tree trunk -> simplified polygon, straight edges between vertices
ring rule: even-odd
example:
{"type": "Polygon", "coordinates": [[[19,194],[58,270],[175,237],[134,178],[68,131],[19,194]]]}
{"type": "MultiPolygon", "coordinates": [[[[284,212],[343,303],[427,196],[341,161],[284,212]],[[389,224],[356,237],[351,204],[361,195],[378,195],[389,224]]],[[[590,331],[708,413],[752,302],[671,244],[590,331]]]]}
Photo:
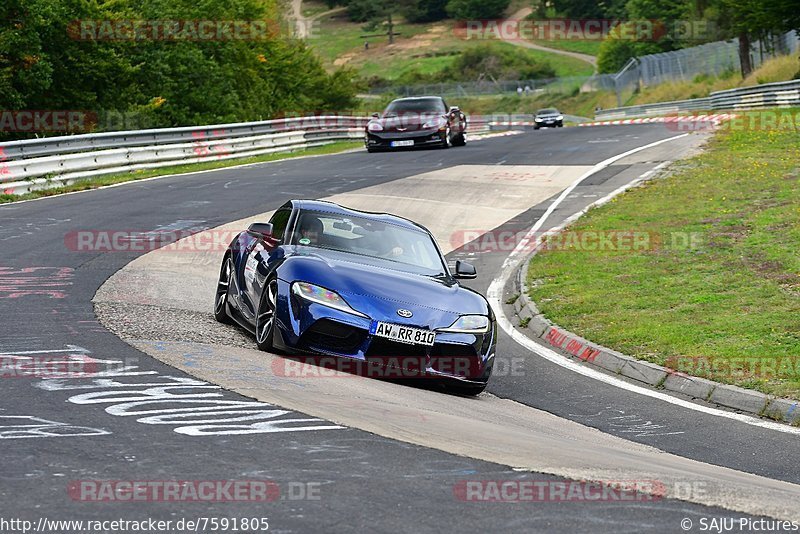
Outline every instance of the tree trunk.
{"type": "Polygon", "coordinates": [[[394,27],[391,10],[388,14],[388,18],[387,22],[388,24],[388,28],[389,44],[393,44],[394,42],[394,33],[393,29],[394,27]]]}
{"type": "Polygon", "coordinates": [[[738,37],[739,41],[739,54],[742,77],[745,78],[752,72],[752,64],[750,56],[750,40],[748,34],[745,32],[741,32],[738,37]]]}

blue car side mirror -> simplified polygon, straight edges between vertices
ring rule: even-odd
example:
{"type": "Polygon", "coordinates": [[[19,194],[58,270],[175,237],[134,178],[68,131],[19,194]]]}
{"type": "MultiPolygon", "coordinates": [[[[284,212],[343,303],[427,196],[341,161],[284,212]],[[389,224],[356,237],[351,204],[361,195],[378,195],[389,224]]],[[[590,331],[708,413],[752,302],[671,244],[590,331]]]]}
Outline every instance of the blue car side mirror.
{"type": "Polygon", "coordinates": [[[455,271],[454,278],[459,279],[475,279],[477,276],[477,272],[475,267],[470,263],[459,260],[457,260],[455,266],[455,271]]]}
{"type": "Polygon", "coordinates": [[[264,239],[272,237],[273,229],[272,224],[268,223],[252,223],[248,228],[247,232],[255,237],[264,239]]]}

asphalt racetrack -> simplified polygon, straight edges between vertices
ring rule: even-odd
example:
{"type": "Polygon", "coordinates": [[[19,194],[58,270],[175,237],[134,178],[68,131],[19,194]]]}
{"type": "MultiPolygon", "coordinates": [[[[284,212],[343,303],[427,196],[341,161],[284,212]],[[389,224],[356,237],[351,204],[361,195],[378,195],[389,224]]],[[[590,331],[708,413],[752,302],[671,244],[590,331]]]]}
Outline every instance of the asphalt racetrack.
{"type": "MultiPolygon", "coordinates": [[[[33,366],[46,361],[81,361],[86,374],[18,376],[6,372],[0,413],[0,437],[5,459],[0,475],[0,517],[40,520],[180,520],[268,518],[269,530],[280,532],[540,532],[683,532],[716,518],[800,520],[797,432],[777,430],[718,415],[700,400],[687,407],[626,387],[627,382],[599,380],[549,361],[502,331],[497,347],[498,367],[485,393],[475,398],[453,396],[435,389],[359,377],[287,376],[282,357],[257,352],[254,340],[238,329],[213,322],[211,303],[222,250],[162,251],[82,251],[75,243],[78,232],[124,232],[147,244],[167,233],[240,231],[248,221],[261,220],[291,197],[329,199],[354,208],[395,212],[430,227],[450,261],[469,259],[480,275],[465,284],[484,293],[500,278],[510,248],[487,246],[487,237],[527,232],[574,180],[596,170],[571,191],[542,224],[543,231],[659,166],[696,152],[704,135],[681,135],[659,124],[545,130],[473,141],[463,148],[371,154],[361,151],[168,177],[0,207],[0,358],[33,366]],[[104,481],[191,481],[248,481],[271,480],[265,498],[200,500],[163,498],[119,499],[102,492],[104,481]],[[495,503],[486,493],[487,482],[560,488],[571,480],[619,480],[664,486],[664,498],[598,499],[556,497],[495,503]],[[653,143],[598,170],[597,163],[653,143]]],[[[514,310],[503,304],[498,312],[510,319],[514,310]]]]}

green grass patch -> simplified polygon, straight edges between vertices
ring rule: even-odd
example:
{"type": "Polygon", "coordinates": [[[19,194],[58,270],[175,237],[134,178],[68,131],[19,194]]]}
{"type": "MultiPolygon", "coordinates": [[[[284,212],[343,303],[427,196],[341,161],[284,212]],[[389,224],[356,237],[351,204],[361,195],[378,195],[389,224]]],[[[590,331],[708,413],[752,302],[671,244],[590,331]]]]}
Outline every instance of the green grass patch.
{"type": "MultiPolygon", "coordinates": [[[[453,29],[455,22],[449,19],[426,24],[409,24],[399,18],[394,30],[400,34],[393,45],[388,44],[387,37],[375,35],[386,29],[368,32],[363,29],[364,24],[349,22],[346,13],[340,13],[320,18],[320,26],[315,29],[315,37],[307,42],[323,60],[327,67],[348,66],[354,68],[362,78],[381,78],[388,81],[400,80],[410,73],[433,74],[446,70],[463,51],[486,44],[485,40],[465,40],[459,37],[453,29]],[[364,48],[365,41],[369,41],[369,49],[364,48]]],[[[552,53],[529,49],[502,42],[492,42],[502,50],[509,50],[528,61],[552,65],[557,77],[583,76],[592,74],[594,68],[584,61],[552,53]]]]}
{"type": "Polygon", "coordinates": [[[307,42],[323,60],[328,66],[349,65],[358,69],[363,63],[371,58],[386,58],[396,54],[403,55],[408,55],[408,50],[402,50],[399,44],[429,30],[430,25],[422,24],[410,24],[399,20],[394,27],[394,32],[401,34],[396,38],[397,44],[389,46],[387,36],[378,34],[387,30],[381,29],[365,32],[363,23],[355,23],[348,21],[346,13],[340,12],[319,19],[319,26],[314,29],[314,37],[307,42]],[[369,42],[370,46],[369,50],[364,49],[364,42],[369,42]]]}
{"type": "MultiPolygon", "coordinates": [[[[582,336],[635,357],[722,382],[732,383],[780,396],[800,398],[800,207],[800,136],[795,129],[731,129],[720,131],[703,154],[683,163],[672,174],[624,194],[603,207],[592,210],[569,229],[576,232],[634,231],[649,236],[649,246],[642,250],[590,250],[586,247],[564,247],[539,253],[531,263],[528,275],[530,294],[547,317],[582,336]]],[[[795,118],[800,110],[788,110],[795,118]]]]}
{"type": "Polygon", "coordinates": [[[536,61],[550,63],[555,70],[557,77],[565,77],[588,76],[594,72],[594,68],[588,63],[579,59],[552,53],[536,50],[523,48],[507,43],[502,43],[503,46],[513,46],[522,50],[528,58],[536,61]]]}
{"type": "Polygon", "coordinates": [[[307,0],[302,2],[302,13],[305,18],[310,18],[330,10],[331,8],[327,6],[324,2],[320,2],[308,1],[307,0]]]}
{"type": "Polygon", "coordinates": [[[531,42],[545,47],[567,51],[581,53],[594,56],[598,55],[601,42],[600,40],[554,40],[532,40],[531,42]]]}
{"type": "Polygon", "coordinates": [[[0,204],[57,195],[70,192],[88,190],[110,185],[166,175],[202,171],[247,164],[268,162],[304,156],[331,154],[364,146],[362,141],[341,141],[317,147],[287,153],[271,154],[246,158],[188,164],[116,174],[83,180],[70,185],[18,195],[0,194],[0,204]]]}

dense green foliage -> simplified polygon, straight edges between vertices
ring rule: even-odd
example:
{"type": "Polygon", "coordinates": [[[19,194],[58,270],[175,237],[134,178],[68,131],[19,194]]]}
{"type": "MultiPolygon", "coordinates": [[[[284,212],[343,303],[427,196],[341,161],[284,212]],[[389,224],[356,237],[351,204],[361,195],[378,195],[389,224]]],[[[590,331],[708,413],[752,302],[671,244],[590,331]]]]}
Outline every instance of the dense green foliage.
{"type": "Polygon", "coordinates": [[[555,73],[551,65],[537,63],[528,59],[512,48],[500,46],[492,43],[487,43],[464,51],[445,71],[445,75],[453,79],[470,80],[475,80],[482,76],[502,80],[524,80],[555,77],[555,73]]]}
{"type": "Polygon", "coordinates": [[[325,0],[329,7],[347,6],[349,19],[356,22],[365,22],[385,18],[389,12],[395,15],[403,15],[408,22],[431,22],[444,19],[449,16],[456,19],[489,19],[503,17],[511,0],[325,0]]]}
{"type": "Polygon", "coordinates": [[[275,23],[257,39],[185,40],[146,39],[134,40],[105,40],[77,39],[74,30],[78,20],[162,20],[277,21],[279,7],[276,0],[117,0],[113,2],[95,2],[91,0],[5,0],[0,6],[0,110],[86,110],[100,116],[100,128],[109,127],[105,117],[123,116],[117,127],[160,127],[267,119],[282,114],[346,109],[354,104],[353,72],[345,71],[327,74],[319,61],[302,42],[282,35],[275,23]]]}
{"type": "MultiPolygon", "coordinates": [[[[551,64],[537,61],[509,46],[498,43],[484,43],[455,54],[452,62],[442,69],[434,72],[423,72],[419,70],[412,70],[393,80],[391,85],[409,85],[454,82],[465,82],[485,80],[529,80],[551,78],[557,76],[551,64]]],[[[374,87],[382,85],[383,80],[374,79],[367,82],[374,87]]]]}
{"type": "Polygon", "coordinates": [[[447,5],[447,12],[452,18],[464,20],[489,19],[499,18],[503,16],[510,3],[510,0],[450,0],[447,5]]]}
{"type": "Polygon", "coordinates": [[[404,15],[409,22],[416,23],[432,22],[441,20],[447,17],[447,9],[448,0],[411,0],[406,3],[404,11],[404,15]]]}
{"type": "Polygon", "coordinates": [[[600,72],[616,72],[631,57],[652,53],[668,51],[722,39],[737,37],[750,42],[758,39],[768,41],[770,37],[794,29],[800,29],[800,11],[795,0],[702,0],[610,0],[599,2],[588,0],[552,0],[554,14],[574,19],[618,19],[630,21],[650,20],[659,22],[662,31],[652,36],[644,36],[635,39],[623,38],[613,32],[603,43],[598,56],[598,68],[600,72]]]}

